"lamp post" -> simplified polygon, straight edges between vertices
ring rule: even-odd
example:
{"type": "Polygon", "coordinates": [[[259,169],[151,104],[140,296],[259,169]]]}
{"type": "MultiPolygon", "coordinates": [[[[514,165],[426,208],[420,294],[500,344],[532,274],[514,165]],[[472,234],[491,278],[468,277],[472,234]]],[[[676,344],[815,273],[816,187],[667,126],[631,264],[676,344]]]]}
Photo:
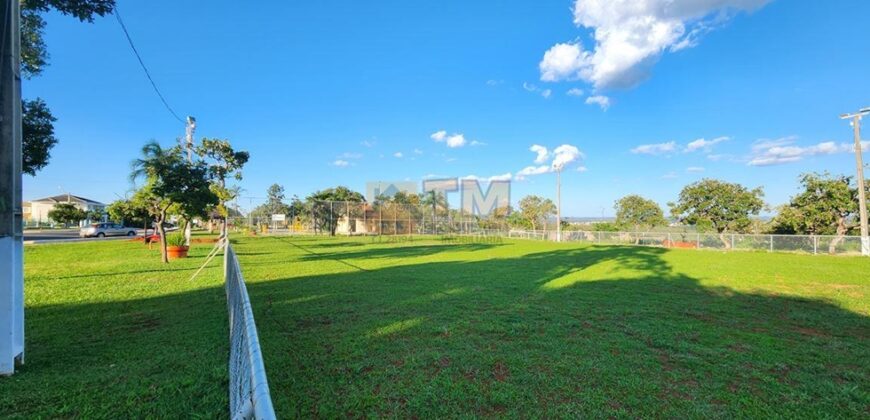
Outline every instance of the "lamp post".
{"type": "Polygon", "coordinates": [[[850,119],[854,134],[857,176],[859,207],[861,242],[861,252],[863,256],[870,256],[870,237],[868,237],[868,224],[867,201],[863,170],[862,147],[860,131],[860,124],[861,118],[865,115],[870,114],[870,107],[860,109],[857,113],[841,114],[840,119],[850,119]]]}
{"type": "MultiPolygon", "coordinates": [[[[193,138],[196,127],[196,120],[193,116],[188,116],[186,122],[186,146],[188,163],[193,164],[193,138]]],[[[184,232],[186,245],[190,246],[192,231],[192,220],[188,220],[186,224],[184,232]]]]}
{"type": "Polygon", "coordinates": [[[556,168],[557,172],[557,219],[556,223],[557,227],[557,235],[556,242],[562,242],[561,225],[561,179],[562,165],[560,165],[556,168]]]}

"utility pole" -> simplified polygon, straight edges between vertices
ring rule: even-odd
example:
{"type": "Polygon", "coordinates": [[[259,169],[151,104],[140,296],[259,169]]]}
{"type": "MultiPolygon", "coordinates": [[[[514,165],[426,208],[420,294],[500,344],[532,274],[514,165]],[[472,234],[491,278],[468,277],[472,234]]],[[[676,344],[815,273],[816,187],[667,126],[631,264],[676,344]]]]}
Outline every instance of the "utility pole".
{"type": "Polygon", "coordinates": [[[22,112],[20,84],[19,0],[2,1],[0,8],[0,18],[2,22],[0,33],[0,103],[0,375],[12,375],[16,365],[24,362],[24,316],[22,198],[22,112]]]}
{"type": "Polygon", "coordinates": [[[860,121],[864,115],[870,114],[870,106],[859,110],[858,112],[850,114],[844,114],[839,117],[842,119],[851,119],[852,127],[853,125],[857,172],[857,179],[859,206],[861,245],[861,251],[863,256],[870,256],[870,236],[868,236],[868,223],[867,202],[865,180],[863,170],[862,147],[860,128],[860,121]]]}
{"type": "MultiPolygon", "coordinates": [[[[186,146],[188,162],[189,164],[193,164],[193,138],[196,127],[196,121],[194,117],[188,115],[186,122],[186,146]]],[[[190,246],[192,233],[192,220],[188,220],[184,231],[185,237],[185,242],[187,246],[190,246]]]]}
{"type": "Polygon", "coordinates": [[[557,170],[557,222],[556,220],[557,228],[557,236],[556,241],[560,243],[562,239],[561,228],[561,174],[562,170],[561,165],[557,170]]]}

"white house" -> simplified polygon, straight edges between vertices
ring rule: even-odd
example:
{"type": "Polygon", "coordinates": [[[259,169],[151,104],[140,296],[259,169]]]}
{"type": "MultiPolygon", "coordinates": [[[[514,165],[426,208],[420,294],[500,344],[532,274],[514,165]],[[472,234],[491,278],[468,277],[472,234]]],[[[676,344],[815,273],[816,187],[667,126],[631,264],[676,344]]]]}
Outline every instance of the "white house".
{"type": "Polygon", "coordinates": [[[102,203],[82,197],[70,194],[64,194],[55,196],[38,199],[23,203],[24,222],[30,224],[47,224],[51,222],[48,216],[49,211],[53,209],[56,204],[63,203],[69,203],[87,212],[98,210],[104,212],[106,205],[102,203]]]}

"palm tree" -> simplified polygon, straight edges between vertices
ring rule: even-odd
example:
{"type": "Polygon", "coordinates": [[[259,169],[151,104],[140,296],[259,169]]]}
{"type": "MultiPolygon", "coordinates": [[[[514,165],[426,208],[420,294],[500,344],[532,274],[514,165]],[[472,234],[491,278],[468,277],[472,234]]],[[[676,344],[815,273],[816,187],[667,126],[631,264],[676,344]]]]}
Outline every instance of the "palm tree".
{"type": "Polygon", "coordinates": [[[178,152],[177,148],[165,149],[153,140],[145,144],[141,151],[142,157],[132,161],[132,171],[130,177],[131,183],[140,178],[145,178],[145,184],[141,190],[142,198],[148,204],[149,212],[154,216],[157,230],[159,235],[162,260],[164,264],[168,262],[166,237],[164,225],[172,201],[165,198],[158,192],[165,189],[165,184],[172,181],[172,173],[183,160],[178,152]]]}
{"type": "Polygon", "coordinates": [[[431,190],[421,195],[420,202],[423,205],[432,207],[433,234],[437,234],[436,227],[437,227],[436,220],[437,208],[440,207],[446,211],[448,210],[449,204],[444,193],[434,190],[431,190]]]}

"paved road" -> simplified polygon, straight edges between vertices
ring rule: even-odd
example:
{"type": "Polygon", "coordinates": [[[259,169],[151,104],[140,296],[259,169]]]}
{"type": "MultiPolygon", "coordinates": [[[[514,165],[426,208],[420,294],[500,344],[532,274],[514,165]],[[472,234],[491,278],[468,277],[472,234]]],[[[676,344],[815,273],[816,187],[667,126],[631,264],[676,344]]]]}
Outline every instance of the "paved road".
{"type": "MultiPolygon", "coordinates": [[[[36,243],[48,241],[79,240],[83,241],[106,240],[121,238],[129,238],[127,237],[90,238],[85,239],[79,238],[79,229],[57,229],[37,230],[29,229],[24,231],[24,241],[29,242],[36,243]]],[[[141,236],[142,232],[142,229],[137,229],[137,234],[141,236]]]]}

